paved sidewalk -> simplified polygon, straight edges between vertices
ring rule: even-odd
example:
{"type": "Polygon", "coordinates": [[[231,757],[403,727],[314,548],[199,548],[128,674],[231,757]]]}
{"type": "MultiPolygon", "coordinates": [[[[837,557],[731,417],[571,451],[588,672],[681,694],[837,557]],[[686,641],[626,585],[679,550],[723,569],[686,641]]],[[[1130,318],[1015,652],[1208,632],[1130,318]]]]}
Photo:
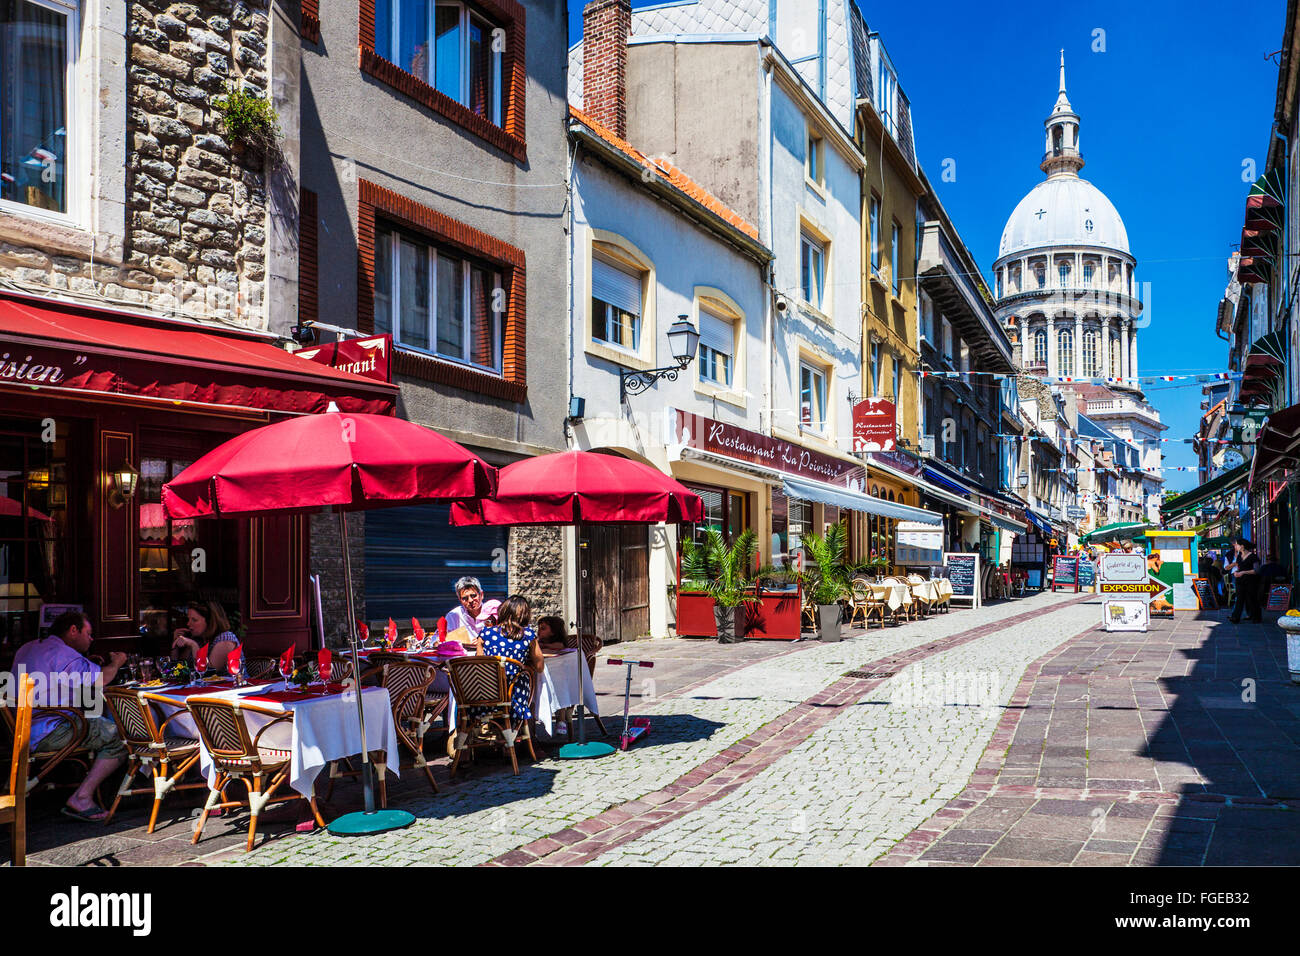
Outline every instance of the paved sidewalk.
{"type": "Polygon", "coordinates": [[[1264,626],[1227,623],[1225,612],[1191,612],[1154,622],[1148,634],[1106,634],[1101,628],[1043,656],[1029,668],[966,790],[895,847],[880,863],[936,865],[1171,865],[1300,864],[1300,689],[1288,679],[1283,636],[1270,617],[1264,626]]]}

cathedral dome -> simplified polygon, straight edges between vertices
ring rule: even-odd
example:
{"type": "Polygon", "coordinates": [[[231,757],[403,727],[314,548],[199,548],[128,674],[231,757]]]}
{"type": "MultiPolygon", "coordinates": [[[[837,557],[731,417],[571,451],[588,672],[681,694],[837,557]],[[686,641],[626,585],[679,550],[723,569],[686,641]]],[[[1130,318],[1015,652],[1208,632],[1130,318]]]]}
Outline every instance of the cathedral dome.
{"type": "Polygon", "coordinates": [[[1080,246],[1099,247],[1130,255],[1127,233],[1122,220],[1110,200],[1088,181],[1071,176],[1051,177],[1039,183],[1022,199],[1010,216],[1003,231],[998,251],[999,258],[1053,246],[1080,246]]]}

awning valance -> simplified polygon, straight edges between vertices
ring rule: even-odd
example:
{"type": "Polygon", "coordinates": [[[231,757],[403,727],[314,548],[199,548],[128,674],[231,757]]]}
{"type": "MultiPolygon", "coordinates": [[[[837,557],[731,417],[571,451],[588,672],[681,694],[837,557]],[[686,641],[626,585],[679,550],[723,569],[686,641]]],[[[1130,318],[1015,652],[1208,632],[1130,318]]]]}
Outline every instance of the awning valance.
{"type": "Polygon", "coordinates": [[[1206,482],[1199,487],[1167,501],[1162,508],[1162,516],[1165,521],[1171,520],[1194,509],[1203,503],[1219,495],[1227,493],[1245,484],[1249,477],[1250,463],[1246,462],[1206,482]]]}
{"type": "Polygon", "coordinates": [[[1257,434],[1255,454],[1252,460],[1249,481],[1251,487],[1284,469],[1295,465],[1300,454],[1300,404],[1290,406],[1270,414],[1257,434]]]}
{"type": "Polygon", "coordinates": [[[1249,191],[1246,205],[1245,224],[1246,228],[1263,230],[1280,229],[1283,223],[1285,204],[1285,187],[1281,170],[1272,169],[1255,180],[1249,191]]]}
{"type": "MultiPolygon", "coordinates": [[[[1027,529],[1027,525],[974,502],[969,497],[974,491],[962,487],[949,479],[943,479],[945,483],[960,489],[960,493],[949,491],[933,482],[916,475],[910,475],[872,459],[868,463],[868,470],[877,469],[909,483],[925,494],[937,499],[953,504],[960,510],[974,517],[983,517],[1008,530],[1023,532],[1027,529]]],[[[928,478],[937,475],[929,469],[925,469],[924,473],[928,478]]]]}
{"type": "Polygon", "coordinates": [[[324,412],[332,401],[343,411],[388,414],[395,408],[397,389],[392,385],[302,359],[251,334],[9,293],[0,293],[0,388],[16,389],[30,395],[53,394],[72,396],[151,400],[175,406],[200,405],[299,413],[324,412]]]}
{"type": "Polygon", "coordinates": [[[1046,520],[1030,509],[1026,509],[1025,513],[1028,520],[1040,533],[1048,537],[1052,537],[1055,533],[1049,521],[1046,520]]]}
{"type": "Polygon", "coordinates": [[[1100,527],[1083,535],[1079,539],[1081,543],[1104,540],[1108,538],[1119,540],[1129,540],[1141,536],[1151,527],[1141,522],[1117,522],[1100,527]]]}
{"type": "Polygon", "coordinates": [[[812,481],[786,477],[783,482],[783,492],[788,497],[832,505],[849,510],[879,515],[885,517],[931,525],[941,525],[942,517],[931,512],[879,498],[850,489],[812,481]]]}

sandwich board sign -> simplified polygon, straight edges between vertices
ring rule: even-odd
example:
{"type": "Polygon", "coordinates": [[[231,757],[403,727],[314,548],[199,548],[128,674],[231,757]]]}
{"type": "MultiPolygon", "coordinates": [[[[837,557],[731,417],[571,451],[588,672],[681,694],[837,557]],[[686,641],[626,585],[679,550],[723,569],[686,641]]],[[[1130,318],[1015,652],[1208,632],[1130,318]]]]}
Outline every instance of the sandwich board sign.
{"type": "Polygon", "coordinates": [[[980,555],[976,553],[960,553],[944,552],[943,556],[944,570],[953,588],[952,600],[969,600],[973,609],[981,605],[980,582],[980,555]]]}
{"type": "Polygon", "coordinates": [[[1098,585],[1103,598],[1102,621],[1105,631],[1148,631],[1150,617],[1149,606],[1152,592],[1165,588],[1149,580],[1146,556],[1139,553],[1111,552],[1100,555],[1098,565],[1098,585]]]}

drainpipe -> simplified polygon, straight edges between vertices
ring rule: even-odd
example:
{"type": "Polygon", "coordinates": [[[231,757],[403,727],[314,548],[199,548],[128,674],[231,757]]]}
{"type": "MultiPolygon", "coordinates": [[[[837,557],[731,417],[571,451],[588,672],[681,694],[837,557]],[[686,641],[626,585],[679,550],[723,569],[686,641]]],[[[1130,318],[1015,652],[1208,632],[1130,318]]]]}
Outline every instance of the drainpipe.
{"type": "MultiPolygon", "coordinates": [[[[772,90],[774,64],[770,49],[763,57],[763,107],[761,114],[767,166],[762,200],[764,208],[760,232],[762,240],[769,250],[774,249],[772,222],[773,159],[772,90]]],[[[769,289],[765,299],[765,373],[764,380],[766,431],[770,436],[774,431],[774,364],[776,360],[774,345],[774,326],[777,319],[774,300],[777,293],[774,277],[774,260],[762,267],[768,271],[764,278],[769,289]]],[[[772,1],[772,15],[775,19],[775,0],[772,1]]]]}
{"type": "MultiPolygon", "coordinates": [[[[1290,150],[1288,137],[1279,131],[1275,122],[1272,132],[1274,136],[1283,143],[1283,176],[1284,204],[1283,235],[1281,245],[1282,275],[1282,297],[1283,311],[1289,314],[1290,306],[1291,273],[1292,267],[1289,254],[1290,226],[1289,204],[1292,200],[1289,187],[1290,162],[1289,157],[1290,150]]],[[[1285,403],[1288,407],[1295,402],[1293,383],[1294,369],[1288,367],[1286,377],[1286,387],[1285,403]]]]}

